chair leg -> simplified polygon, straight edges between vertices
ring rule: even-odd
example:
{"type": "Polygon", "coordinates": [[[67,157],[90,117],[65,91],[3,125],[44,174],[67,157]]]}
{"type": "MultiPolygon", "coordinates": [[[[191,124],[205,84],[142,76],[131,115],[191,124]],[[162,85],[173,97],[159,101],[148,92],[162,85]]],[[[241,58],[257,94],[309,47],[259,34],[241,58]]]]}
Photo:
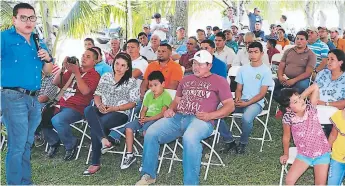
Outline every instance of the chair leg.
{"type": "Polygon", "coordinates": [[[283,184],[283,180],[285,168],[285,165],[282,165],[280,179],[279,186],[282,186],[283,184]]]}
{"type": "Polygon", "coordinates": [[[89,162],[90,157],[91,155],[92,149],[92,145],[91,143],[89,149],[87,159],[85,164],[87,165],[89,162]]]}
{"type": "Polygon", "coordinates": [[[47,154],[48,150],[49,145],[47,141],[45,151],[47,154]]]}
{"type": "Polygon", "coordinates": [[[127,146],[125,142],[124,150],[123,151],[121,163],[120,168],[122,167],[126,153],[127,146]]]}
{"type": "Polygon", "coordinates": [[[164,157],[165,151],[167,147],[167,144],[164,144],[164,145],[161,157],[160,158],[159,166],[158,167],[157,174],[159,174],[161,167],[164,157]]]}
{"type": "Polygon", "coordinates": [[[88,126],[87,122],[83,121],[85,122],[82,122],[82,124],[85,124],[81,140],[79,146],[75,160],[77,160],[79,156],[82,146],[86,133],[88,126]]]}
{"type": "Polygon", "coordinates": [[[217,133],[216,133],[213,140],[212,146],[210,150],[211,150],[209,159],[207,165],[206,172],[205,173],[204,180],[208,179],[207,178],[208,173],[212,157],[212,156],[214,152],[214,148],[217,137],[217,133]]]}
{"type": "Polygon", "coordinates": [[[172,168],[173,162],[176,155],[176,151],[178,143],[178,139],[176,139],[174,148],[172,158],[170,161],[170,164],[168,173],[170,173],[172,168]]]}

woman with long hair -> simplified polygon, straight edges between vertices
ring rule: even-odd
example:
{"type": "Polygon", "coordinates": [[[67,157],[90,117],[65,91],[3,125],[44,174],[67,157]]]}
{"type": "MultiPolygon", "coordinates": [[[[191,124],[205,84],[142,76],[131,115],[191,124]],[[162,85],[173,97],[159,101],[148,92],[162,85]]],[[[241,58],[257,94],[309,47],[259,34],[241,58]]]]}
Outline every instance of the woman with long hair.
{"type": "Polygon", "coordinates": [[[91,175],[97,172],[100,168],[100,160],[102,144],[111,145],[106,137],[109,133],[111,128],[125,124],[130,119],[130,109],[134,108],[139,98],[139,89],[134,78],[132,78],[132,66],[131,57],[125,53],[118,53],[115,58],[112,65],[113,69],[113,73],[105,73],[100,80],[94,95],[94,106],[87,107],[84,111],[86,119],[91,129],[92,155],[92,162],[88,169],[82,173],[85,175],[91,175]]]}

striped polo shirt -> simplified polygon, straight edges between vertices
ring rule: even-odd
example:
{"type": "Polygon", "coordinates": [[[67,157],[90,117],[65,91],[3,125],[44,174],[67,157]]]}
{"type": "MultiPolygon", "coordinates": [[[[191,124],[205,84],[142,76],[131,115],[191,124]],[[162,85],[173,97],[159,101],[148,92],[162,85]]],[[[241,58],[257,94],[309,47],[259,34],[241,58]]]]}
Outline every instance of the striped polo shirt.
{"type": "Polygon", "coordinates": [[[317,41],[312,44],[307,43],[309,44],[307,46],[314,52],[317,58],[316,59],[316,67],[318,67],[322,61],[322,59],[326,58],[328,57],[329,47],[319,39],[317,41]]]}

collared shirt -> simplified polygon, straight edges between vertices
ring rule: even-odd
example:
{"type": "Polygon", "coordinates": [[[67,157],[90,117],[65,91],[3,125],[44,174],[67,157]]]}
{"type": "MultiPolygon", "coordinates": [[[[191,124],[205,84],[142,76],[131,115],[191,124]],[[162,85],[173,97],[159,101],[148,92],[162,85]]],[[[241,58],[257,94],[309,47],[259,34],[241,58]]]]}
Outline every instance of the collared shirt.
{"type": "Polygon", "coordinates": [[[328,40],[327,43],[326,43],[329,48],[329,50],[331,50],[336,49],[336,48],[332,41],[330,40],[328,40]]]}
{"type": "MultiPolygon", "coordinates": [[[[249,54],[246,49],[247,48],[242,48],[244,49],[239,50],[238,55],[237,53],[236,57],[233,62],[232,66],[244,66],[245,64],[249,64],[250,62],[249,58],[249,54]]],[[[270,66],[269,59],[268,55],[265,52],[262,58],[263,63],[269,66],[270,66]]]]}
{"type": "Polygon", "coordinates": [[[236,55],[233,49],[230,48],[226,46],[225,45],[222,51],[217,51],[217,49],[215,50],[214,55],[219,59],[225,63],[229,65],[230,64],[232,64],[236,56],[236,55]]]}
{"type": "Polygon", "coordinates": [[[210,71],[211,73],[216,74],[225,78],[226,80],[227,76],[227,68],[226,64],[217,58],[218,57],[213,56],[212,65],[212,67],[210,71]]]}
{"type": "Polygon", "coordinates": [[[150,28],[153,29],[154,29],[153,35],[158,35],[161,41],[167,40],[166,39],[167,33],[159,29],[164,28],[166,29],[170,27],[167,25],[169,24],[165,23],[162,22],[158,23],[155,22],[151,24],[150,28]]]}
{"type": "Polygon", "coordinates": [[[95,70],[100,74],[98,75],[103,76],[103,74],[107,73],[108,72],[113,72],[113,70],[110,65],[109,65],[103,61],[100,62],[95,65],[95,70]]]}
{"type": "Polygon", "coordinates": [[[259,38],[260,36],[261,40],[265,40],[264,39],[265,36],[264,31],[260,30],[259,31],[253,30],[255,31],[252,31],[257,39],[258,38],[259,38]]]}
{"type": "MultiPolygon", "coordinates": [[[[42,62],[38,56],[36,46],[33,37],[32,33],[30,39],[30,45],[25,38],[17,33],[15,27],[12,27],[9,29],[1,32],[1,87],[18,87],[33,91],[40,89],[42,76],[41,72],[43,67],[44,62],[42,62]]],[[[40,45],[43,49],[48,50],[45,44],[40,41],[40,45]]]]}
{"type": "Polygon", "coordinates": [[[222,28],[223,30],[227,29],[231,29],[231,26],[234,25],[238,25],[237,22],[238,24],[238,20],[236,16],[233,16],[232,19],[230,19],[226,16],[222,18],[222,28]]]}
{"type": "Polygon", "coordinates": [[[334,44],[336,47],[336,48],[341,50],[345,52],[345,39],[339,38],[334,42],[334,44]]]}
{"type": "Polygon", "coordinates": [[[41,85],[41,90],[40,88],[38,96],[46,96],[50,99],[48,100],[53,100],[57,94],[59,89],[56,85],[53,84],[54,76],[55,75],[48,75],[43,77],[41,85]]]}
{"type": "Polygon", "coordinates": [[[157,60],[157,53],[158,49],[155,53],[151,46],[147,46],[142,50],[144,51],[140,51],[140,55],[145,56],[148,61],[157,60]]]}
{"type": "MultiPolygon", "coordinates": [[[[139,87],[138,87],[135,79],[133,78],[129,78],[129,80],[121,85],[117,86],[114,78],[114,74],[112,73],[105,73],[101,78],[99,82],[96,90],[94,94],[95,95],[100,96],[101,99],[103,104],[109,106],[118,106],[129,103],[135,103],[139,100],[140,96],[139,91],[139,87]]],[[[127,115],[131,114],[129,109],[124,111],[117,111],[127,115]]]]}
{"type": "Polygon", "coordinates": [[[169,45],[170,45],[174,48],[176,49],[180,47],[182,45],[186,45],[187,41],[187,38],[185,37],[181,39],[183,40],[178,40],[177,37],[171,37],[169,41],[169,45]]]}
{"type": "Polygon", "coordinates": [[[254,31],[255,29],[255,24],[257,21],[261,23],[262,23],[262,19],[260,15],[255,15],[254,13],[250,12],[248,15],[249,20],[250,24],[250,31],[254,31]]]}
{"type": "Polygon", "coordinates": [[[339,76],[336,80],[332,80],[332,72],[328,69],[324,69],[317,74],[315,81],[318,85],[319,86],[319,90],[320,100],[326,102],[334,102],[338,101],[343,100],[345,99],[345,73],[343,72],[341,76],[339,76]]]}
{"type": "Polygon", "coordinates": [[[121,52],[121,49],[119,49],[119,51],[115,54],[113,54],[113,50],[112,50],[108,52],[104,52],[105,54],[105,61],[108,65],[112,66],[112,64],[114,60],[116,55],[121,52]]]}
{"type": "Polygon", "coordinates": [[[290,41],[286,38],[285,38],[282,40],[277,39],[277,43],[275,44],[279,45],[278,44],[282,46],[282,48],[283,50],[285,46],[290,44],[290,41]]]}
{"type": "Polygon", "coordinates": [[[275,34],[272,35],[271,33],[270,35],[266,35],[264,38],[265,43],[266,42],[270,39],[278,40],[278,36],[275,34]]]}
{"type": "Polygon", "coordinates": [[[316,61],[316,67],[318,67],[322,61],[322,59],[327,58],[328,58],[329,47],[319,39],[317,39],[313,44],[309,44],[309,42],[307,45],[315,54],[317,58],[316,61]]]}
{"type": "Polygon", "coordinates": [[[228,46],[228,47],[233,49],[236,54],[237,54],[238,50],[238,43],[236,41],[232,40],[230,41],[226,41],[226,46],[228,46]]]}
{"type": "Polygon", "coordinates": [[[198,51],[193,50],[195,51],[189,52],[188,51],[185,55],[184,53],[179,60],[179,64],[187,69],[191,68],[193,64],[193,62],[189,60],[191,59],[195,56],[193,55],[198,51]]]}
{"type": "Polygon", "coordinates": [[[272,56],[277,53],[281,53],[275,48],[271,48],[267,50],[267,54],[269,58],[269,62],[271,63],[272,56]]]}

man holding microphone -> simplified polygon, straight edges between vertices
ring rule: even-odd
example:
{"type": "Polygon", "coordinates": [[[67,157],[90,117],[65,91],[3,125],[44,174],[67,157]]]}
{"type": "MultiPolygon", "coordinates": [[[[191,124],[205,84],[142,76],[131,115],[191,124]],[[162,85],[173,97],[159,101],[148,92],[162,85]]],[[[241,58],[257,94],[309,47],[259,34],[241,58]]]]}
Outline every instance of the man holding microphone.
{"type": "Polygon", "coordinates": [[[26,3],[18,3],[13,10],[13,26],[9,29],[1,32],[1,108],[3,116],[3,121],[7,130],[7,141],[8,149],[5,164],[7,184],[12,185],[32,184],[30,159],[31,153],[30,149],[34,140],[34,133],[41,120],[41,107],[37,97],[41,82],[41,70],[46,74],[50,74],[53,67],[52,58],[48,53],[44,44],[40,46],[36,36],[35,42],[33,31],[35,27],[37,18],[33,7],[26,3]]]}

